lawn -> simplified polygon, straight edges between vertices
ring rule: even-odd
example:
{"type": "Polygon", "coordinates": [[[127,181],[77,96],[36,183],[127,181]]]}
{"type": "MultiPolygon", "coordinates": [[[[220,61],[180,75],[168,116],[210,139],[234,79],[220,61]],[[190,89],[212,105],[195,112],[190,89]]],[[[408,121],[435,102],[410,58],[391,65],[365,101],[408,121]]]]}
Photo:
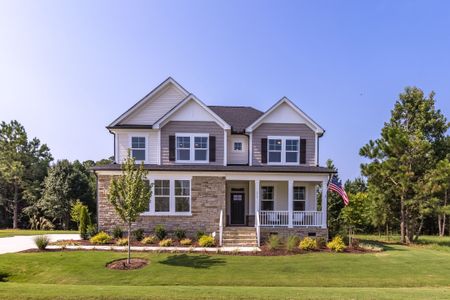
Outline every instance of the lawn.
{"type": "Polygon", "coordinates": [[[0,256],[0,282],[0,299],[136,299],[272,299],[276,298],[291,299],[398,299],[407,297],[411,299],[437,299],[450,298],[450,251],[442,251],[427,247],[408,247],[395,244],[385,244],[386,251],[372,254],[347,254],[315,253],[276,257],[159,253],[136,253],[134,257],[144,257],[150,261],[150,265],[140,270],[128,271],[109,270],[103,266],[111,260],[124,257],[125,253],[92,251],[84,251],[6,254],[0,256]]]}
{"type": "Polygon", "coordinates": [[[0,238],[6,237],[19,236],[32,235],[53,234],[67,234],[78,233],[78,231],[74,231],[54,230],[37,230],[17,229],[0,229],[0,238]]]}

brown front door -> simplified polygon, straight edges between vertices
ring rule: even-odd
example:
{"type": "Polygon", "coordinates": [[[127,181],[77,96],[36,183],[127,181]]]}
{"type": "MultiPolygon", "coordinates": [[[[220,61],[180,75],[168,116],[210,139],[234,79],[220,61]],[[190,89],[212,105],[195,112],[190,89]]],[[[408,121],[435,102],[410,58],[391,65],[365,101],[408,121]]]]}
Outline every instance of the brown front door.
{"type": "Polygon", "coordinates": [[[231,197],[230,201],[231,205],[231,217],[230,224],[233,225],[245,225],[245,193],[243,192],[231,192],[231,197]]]}

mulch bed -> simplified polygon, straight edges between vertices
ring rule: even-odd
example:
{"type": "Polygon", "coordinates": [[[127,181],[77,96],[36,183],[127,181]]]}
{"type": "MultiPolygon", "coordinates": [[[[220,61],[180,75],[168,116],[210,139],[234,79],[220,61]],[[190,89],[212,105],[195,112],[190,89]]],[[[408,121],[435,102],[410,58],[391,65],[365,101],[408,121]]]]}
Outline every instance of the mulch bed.
{"type": "Polygon", "coordinates": [[[131,258],[130,263],[129,265],[127,259],[121,259],[113,261],[105,265],[108,269],[119,270],[132,270],[139,269],[145,267],[148,263],[149,262],[145,259],[139,258],[131,258]]]}

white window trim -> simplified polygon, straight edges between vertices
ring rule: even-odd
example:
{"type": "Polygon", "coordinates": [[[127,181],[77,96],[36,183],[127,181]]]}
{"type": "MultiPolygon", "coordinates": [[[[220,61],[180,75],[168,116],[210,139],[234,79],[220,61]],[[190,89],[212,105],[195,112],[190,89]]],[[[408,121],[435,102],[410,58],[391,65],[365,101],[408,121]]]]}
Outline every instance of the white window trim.
{"type": "Polygon", "coordinates": [[[210,141],[209,134],[207,133],[176,133],[175,136],[175,154],[176,158],[175,162],[178,163],[209,163],[209,153],[210,141]],[[190,139],[190,147],[189,151],[190,155],[190,159],[188,160],[179,160],[178,157],[178,147],[177,138],[179,137],[189,137],[190,139]],[[206,155],[206,160],[198,161],[200,160],[195,160],[195,137],[206,137],[208,138],[207,142],[206,155]]]}
{"type": "MultiPolygon", "coordinates": [[[[300,165],[300,136],[268,136],[267,139],[267,164],[270,165],[300,165]],[[269,140],[271,140],[272,139],[280,139],[281,141],[281,162],[270,162],[269,149],[269,140]],[[297,162],[286,162],[286,140],[298,140],[298,147],[297,162]]],[[[292,151],[287,151],[290,152],[292,151]]]]}
{"type": "Polygon", "coordinates": [[[149,179],[151,186],[154,188],[154,184],[155,180],[169,180],[169,212],[155,212],[155,198],[154,189],[151,196],[150,202],[149,211],[145,212],[140,215],[145,216],[192,216],[192,182],[191,177],[157,176],[149,179]],[[185,180],[189,181],[190,188],[189,191],[189,202],[190,212],[175,212],[175,180],[185,180]]]}
{"type": "Polygon", "coordinates": [[[275,196],[276,194],[275,189],[275,185],[265,184],[266,185],[261,185],[260,192],[260,206],[262,211],[262,202],[265,201],[272,201],[273,203],[273,210],[271,211],[276,211],[275,202],[275,196]],[[263,197],[263,188],[267,188],[265,187],[271,187],[273,192],[272,193],[273,199],[271,200],[265,200],[263,197]]]}
{"type": "MultiPolygon", "coordinates": [[[[294,189],[292,192],[293,202],[298,202],[303,201],[305,204],[305,209],[304,211],[308,211],[307,208],[308,191],[308,187],[304,185],[294,185],[293,188],[299,187],[303,187],[304,189],[304,200],[295,200],[294,198],[294,194],[295,196],[294,189]]],[[[294,210],[294,212],[298,212],[296,211],[294,210]]],[[[298,211],[301,212],[303,212],[302,211],[298,211]]],[[[294,207],[293,205],[292,207],[294,207]]]]}
{"type": "Polygon", "coordinates": [[[244,146],[242,141],[240,140],[235,140],[234,142],[233,140],[232,148],[232,152],[241,153],[244,151],[244,146]],[[240,150],[236,150],[235,148],[235,144],[237,143],[240,143],[241,144],[241,148],[240,150]]]}
{"type": "Polygon", "coordinates": [[[132,146],[132,138],[135,137],[144,137],[145,139],[145,149],[144,147],[145,153],[145,160],[135,160],[135,163],[139,163],[144,162],[144,164],[148,164],[149,152],[149,135],[145,133],[142,133],[137,132],[133,133],[128,133],[129,141],[130,156],[133,149],[132,146]]]}

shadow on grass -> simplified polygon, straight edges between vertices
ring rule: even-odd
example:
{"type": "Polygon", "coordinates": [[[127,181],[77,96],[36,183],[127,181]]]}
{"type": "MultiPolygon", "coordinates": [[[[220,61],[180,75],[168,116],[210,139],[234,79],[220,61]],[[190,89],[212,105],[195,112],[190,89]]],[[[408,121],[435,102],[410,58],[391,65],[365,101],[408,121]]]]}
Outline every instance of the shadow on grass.
{"type": "Polygon", "coordinates": [[[421,245],[436,245],[446,247],[450,247],[450,240],[431,240],[421,239],[419,236],[419,239],[413,242],[416,244],[421,245]]]}
{"type": "Polygon", "coordinates": [[[168,257],[164,260],[159,262],[159,263],[172,266],[178,266],[203,269],[212,267],[213,266],[220,266],[225,264],[225,260],[221,258],[214,257],[206,255],[192,255],[183,254],[179,255],[173,255],[168,257]]]}
{"type": "Polygon", "coordinates": [[[383,249],[383,251],[405,251],[406,249],[396,247],[392,247],[392,245],[403,245],[399,243],[385,243],[380,241],[372,240],[368,240],[362,239],[361,241],[362,243],[372,245],[383,249]]]}
{"type": "Polygon", "coordinates": [[[8,281],[8,277],[11,275],[5,272],[0,272],[0,282],[6,282],[8,281]]]}

